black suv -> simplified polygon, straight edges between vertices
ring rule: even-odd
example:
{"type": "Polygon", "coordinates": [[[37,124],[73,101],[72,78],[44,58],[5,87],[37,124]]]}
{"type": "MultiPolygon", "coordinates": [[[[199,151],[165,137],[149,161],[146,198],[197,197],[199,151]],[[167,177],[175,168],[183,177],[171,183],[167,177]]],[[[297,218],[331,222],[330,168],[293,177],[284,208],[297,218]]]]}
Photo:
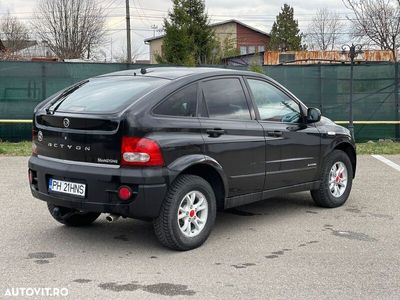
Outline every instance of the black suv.
{"type": "Polygon", "coordinates": [[[321,116],[319,109],[308,108],[292,94],[276,82],[263,75],[245,71],[208,68],[149,68],[112,73],[80,82],[56,94],[39,104],[34,111],[33,126],[33,154],[29,161],[29,180],[33,196],[47,202],[50,213],[57,221],[70,226],[83,226],[94,222],[101,213],[108,213],[107,220],[112,221],[121,216],[153,220],[155,232],[161,243],[168,247],[179,250],[188,250],[199,246],[207,239],[214,224],[217,209],[226,209],[290,192],[310,190],[316,204],[325,207],[338,207],[348,199],[356,169],[355,144],[348,130],[321,116]]]}

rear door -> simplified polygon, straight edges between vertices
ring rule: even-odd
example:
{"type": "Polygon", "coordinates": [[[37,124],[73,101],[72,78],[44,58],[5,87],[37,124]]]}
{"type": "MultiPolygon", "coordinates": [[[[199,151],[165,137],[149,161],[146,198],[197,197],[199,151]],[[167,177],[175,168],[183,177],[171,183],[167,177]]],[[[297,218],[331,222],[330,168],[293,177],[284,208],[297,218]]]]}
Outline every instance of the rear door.
{"type": "Polygon", "coordinates": [[[317,179],[317,170],[320,154],[320,135],[314,124],[309,124],[305,123],[301,108],[299,102],[274,83],[254,78],[247,78],[247,83],[253,99],[258,117],[265,132],[266,142],[266,177],[265,190],[295,185],[304,183],[311,182],[317,179]]]}
{"type": "Polygon", "coordinates": [[[213,158],[221,164],[227,177],[229,186],[228,197],[240,195],[262,191],[265,177],[265,140],[262,126],[254,119],[253,111],[249,110],[248,96],[245,91],[242,77],[216,77],[216,78],[205,80],[201,82],[200,106],[200,121],[202,129],[202,135],[205,141],[203,153],[213,158]]]}

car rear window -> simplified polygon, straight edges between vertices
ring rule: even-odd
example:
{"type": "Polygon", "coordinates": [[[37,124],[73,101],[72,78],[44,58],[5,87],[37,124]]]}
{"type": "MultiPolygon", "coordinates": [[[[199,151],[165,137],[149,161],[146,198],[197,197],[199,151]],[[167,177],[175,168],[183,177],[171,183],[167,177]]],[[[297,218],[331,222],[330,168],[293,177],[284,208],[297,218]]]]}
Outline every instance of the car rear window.
{"type": "Polygon", "coordinates": [[[116,76],[114,77],[105,77],[92,79],[64,98],[61,98],[58,102],[57,107],[57,111],[62,112],[87,113],[107,113],[120,111],[134,102],[147,93],[167,83],[169,80],[157,78],[149,78],[126,76],[116,76]]]}

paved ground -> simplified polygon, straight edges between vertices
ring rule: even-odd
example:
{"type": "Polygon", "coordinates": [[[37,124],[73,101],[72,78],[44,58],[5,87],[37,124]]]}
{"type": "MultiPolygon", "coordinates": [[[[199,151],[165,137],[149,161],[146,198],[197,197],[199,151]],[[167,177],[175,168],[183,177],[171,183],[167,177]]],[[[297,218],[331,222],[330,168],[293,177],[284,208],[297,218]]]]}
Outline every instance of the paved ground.
{"type": "MultiPolygon", "coordinates": [[[[349,200],[344,207],[328,210],[315,207],[308,193],[300,193],[273,199],[239,208],[236,212],[218,214],[216,227],[207,243],[198,249],[184,253],[169,251],[158,244],[153,234],[151,224],[133,220],[121,220],[113,224],[107,224],[102,216],[93,226],[86,228],[66,228],[52,220],[46,209],[45,203],[31,197],[26,180],[26,158],[10,158],[0,157],[0,167],[3,175],[0,179],[0,204],[2,208],[0,223],[0,297],[4,296],[8,287],[49,287],[68,288],[70,299],[86,299],[167,298],[171,297],[197,299],[221,298],[230,299],[278,299],[345,299],[349,298],[368,299],[400,299],[400,172],[369,156],[359,157],[358,174],[349,200]]],[[[400,163],[400,157],[384,156],[400,163]]]]}

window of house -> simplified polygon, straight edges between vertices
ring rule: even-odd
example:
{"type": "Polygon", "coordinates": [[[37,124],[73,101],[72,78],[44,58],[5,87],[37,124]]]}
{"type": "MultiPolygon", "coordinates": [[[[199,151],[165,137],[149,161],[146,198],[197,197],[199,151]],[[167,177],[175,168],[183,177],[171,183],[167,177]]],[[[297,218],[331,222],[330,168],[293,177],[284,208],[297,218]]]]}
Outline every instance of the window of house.
{"type": "Polygon", "coordinates": [[[249,110],[243,89],[239,79],[233,78],[225,78],[221,79],[217,79],[208,81],[202,84],[204,97],[208,111],[209,118],[222,119],[228,119],[249,120],[251,119],[249,110]]]}
{"type": "Polygon", "coordinates": [[[258,80],[252,79],[248,79],[249,86],[259,111],[260,117],[262,120],[269,121],[281,122],[290,123],[298,123],[301,117],[299,104],[297,103],[280,90],[272,85],[266,82],[258,80]]]}
{"type": "Polygon", "coordinates": [[[265,46],[263,45],[259,45],[258,48],[258,52],[262,52],[265,51],[265,46]]]}
{"type": "Polygon", "coordinates": [[[240,46],[240,54],[242,55],[247,54],[247,47],[245,46],[240,46]]]}
{"type": "Polygon", "coordinates": [[[255,53],[256,51],[256,47],[254,46],[248,46],[248,53],[255,53]]]}
{"type": "Polygon", "coordinates": [[[176,92],[170,96],[164,101],[155,108],[154,111],[155,114],[173,116],[192,117],[196,117],[197,99],[197,84],[193,84],[186,87],[176,92]]]}

